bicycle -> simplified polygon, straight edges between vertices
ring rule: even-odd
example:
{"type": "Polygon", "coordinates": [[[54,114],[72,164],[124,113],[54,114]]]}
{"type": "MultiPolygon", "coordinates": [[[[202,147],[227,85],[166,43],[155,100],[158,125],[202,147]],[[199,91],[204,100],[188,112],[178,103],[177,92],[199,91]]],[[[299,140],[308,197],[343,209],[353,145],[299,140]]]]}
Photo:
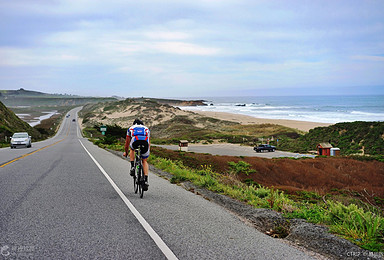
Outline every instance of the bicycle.
{"type": "Polygon", "coordinates": [[[141,149],[145,149],[143,145],[139,145],[137,149],[135,149],[135,155],[134,164],[135,174],[133,175],[134,187],[134,192],[137,193],[139,192],[140,198],[143,198],[144,190],[145,192],[144,185],[145,185],[144,180],[144,174],[142,162],[141,157],[141,149]]]}

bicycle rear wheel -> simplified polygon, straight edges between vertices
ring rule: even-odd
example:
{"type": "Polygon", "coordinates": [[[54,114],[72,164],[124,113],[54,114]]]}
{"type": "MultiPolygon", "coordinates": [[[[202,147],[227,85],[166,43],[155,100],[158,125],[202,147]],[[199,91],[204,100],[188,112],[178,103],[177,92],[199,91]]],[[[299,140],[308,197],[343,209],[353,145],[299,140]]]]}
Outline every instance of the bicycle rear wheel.
{"type": "Polygon", "coordinates": [[[137,193],[140,185],[139,184],[139,179],[137,174],[137,170],[138,170],[136,166],[135,167],[135,173],[133,177],[134,187],[134,192],[137,193]]]}
{"type": "Polygon", "coordinates": [[[141,183],[139,190],[140,198],[143,198],[144,190],[142,186],[142,185],[141,183]]]}
{"type": "Polygon", "coordinates": [[[143,187],[144,183],[144,176],[143,169],[144,168],[140,167],[140,177],[139,186],[139,190],[140,198],[143,198],[144,191],[143,187]]]}

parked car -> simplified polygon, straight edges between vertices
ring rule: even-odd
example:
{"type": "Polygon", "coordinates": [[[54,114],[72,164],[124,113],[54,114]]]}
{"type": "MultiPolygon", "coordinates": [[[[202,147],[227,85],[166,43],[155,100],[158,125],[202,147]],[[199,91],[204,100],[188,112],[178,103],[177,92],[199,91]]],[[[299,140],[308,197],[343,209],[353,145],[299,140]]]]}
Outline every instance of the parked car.
{"type": "Polygon", "coordinates": [[[28,148],[32,146],[31,137],[28,133],[24,132],[19,132],[21,133],[14,133],[12,137],[10,142],[11,148],[15,148],[18,146],[24,146],[28,147],[28,148]]]}
{"type": "Polygon", "coordinates": [[[257,152],[264,152],[262,151],[274,152],[276,149],[276,147],[268,144],[261,144],[261,145],[254,147],[254,150],[257,152]]]}

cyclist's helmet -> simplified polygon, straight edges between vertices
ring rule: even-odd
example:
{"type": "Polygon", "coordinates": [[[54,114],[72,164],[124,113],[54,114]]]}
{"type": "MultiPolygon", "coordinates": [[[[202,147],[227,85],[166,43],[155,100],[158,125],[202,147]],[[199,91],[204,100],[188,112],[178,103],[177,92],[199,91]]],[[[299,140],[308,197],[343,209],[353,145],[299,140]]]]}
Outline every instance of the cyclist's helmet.
{"type": "Polygon", "coordinates": [[[144,125],[144,123],[139,119],[135,119],[133,123],[133,125],[144,125]]]}

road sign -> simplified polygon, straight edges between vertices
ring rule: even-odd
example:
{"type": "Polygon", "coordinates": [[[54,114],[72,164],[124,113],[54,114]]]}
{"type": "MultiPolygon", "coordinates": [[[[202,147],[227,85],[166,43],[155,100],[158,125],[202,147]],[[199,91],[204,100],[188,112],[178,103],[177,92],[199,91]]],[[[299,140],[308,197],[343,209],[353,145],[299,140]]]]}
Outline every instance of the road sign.
{"type": "Polygon", "coordinates": [[[105,133],[107,130],[107,126],[102,126],[101,125],[100,130],[102,133],[102,135],[105,135],[105,133]]]}

